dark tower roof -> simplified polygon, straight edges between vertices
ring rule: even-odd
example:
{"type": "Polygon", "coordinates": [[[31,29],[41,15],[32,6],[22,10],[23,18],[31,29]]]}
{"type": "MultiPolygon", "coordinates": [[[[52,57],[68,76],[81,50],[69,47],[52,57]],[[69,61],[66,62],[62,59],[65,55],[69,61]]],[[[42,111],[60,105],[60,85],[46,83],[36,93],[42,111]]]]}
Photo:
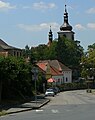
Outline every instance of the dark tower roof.
{"type": "Polygon", "coordinates": [[[50,28],[50,30],[48,35],[49,43],[48,41],[48,45],[49,47],[52,42],[53,38],[53,34],[51,29],[51,25],[50,28]]]}
{"type": "Polygon", "coordinates": [[[49,37],[49,41],[52,42],[53,36],[51,28],[51,27],[50,25],[49,37]]]}
{"type": "Polygon", "coordinates": [[[66,31],[68,30],[71,31],[72,30],[72,26],[68,23],[68,13],[66,8],[66,4],[65,6],[64,18],[64,22],[60,28],[61,31],[67,30],[66,31]]]}
{"type": "Polygon", "coordinates": [[[51,25],[50,28],[49,34],[51,35],[52,34],[51,25]]]}

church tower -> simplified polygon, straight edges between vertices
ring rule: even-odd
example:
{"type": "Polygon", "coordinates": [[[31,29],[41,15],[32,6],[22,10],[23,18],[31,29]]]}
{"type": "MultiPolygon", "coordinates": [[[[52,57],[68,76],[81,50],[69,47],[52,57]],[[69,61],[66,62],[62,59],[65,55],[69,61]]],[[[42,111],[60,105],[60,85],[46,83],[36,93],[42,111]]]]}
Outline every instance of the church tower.
{"type": "Polygon", "coordinates": [[[52,45],[51,44],[53,39],[53,34],[51,29],[51,25],[50,27],[50,30],[48,36],[48,41],[49,39],[48,46],[52,45]]]}
{"type": "Polygon", "coordinates": [[[72,26],[69,24],[68,19],[68,14],[67,9],[65,4],[64,20],[64,21],[62,25],[60,27],[60,31],[58,33],[58,38],[63,37],[63,36],[67,38],[67,39],[74,40],[74,32],[72,30],[72,26]]]}

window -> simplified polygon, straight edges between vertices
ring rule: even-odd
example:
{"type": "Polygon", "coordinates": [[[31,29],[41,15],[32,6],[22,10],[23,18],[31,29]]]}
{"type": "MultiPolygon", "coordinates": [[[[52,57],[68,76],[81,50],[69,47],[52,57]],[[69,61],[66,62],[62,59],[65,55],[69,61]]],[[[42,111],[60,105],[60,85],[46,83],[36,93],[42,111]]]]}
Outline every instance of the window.
{"type": "Polygon", "coordinates": [[[66,82],[68,82],[68,78],[66,76],[66,82]]]}
{"type": "Polygon", "coordinates": [[[14,55],[15,57],[16,53],[14,50],[14,55]]]}
{"type": "Polygon", "coordinates": [[[17,52],[17,58],[19,56],[19,52],[17,52]]]}
{"type": "Polygon", "coordinates": [[[72,40],[74,40],[74,35],[72,35],[72,40]]]}

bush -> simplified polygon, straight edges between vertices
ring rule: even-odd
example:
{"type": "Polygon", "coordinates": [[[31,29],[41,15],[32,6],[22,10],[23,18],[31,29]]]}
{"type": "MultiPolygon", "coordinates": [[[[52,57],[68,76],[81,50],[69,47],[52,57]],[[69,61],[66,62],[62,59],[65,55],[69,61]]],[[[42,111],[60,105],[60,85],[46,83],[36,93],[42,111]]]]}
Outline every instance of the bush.
{"type": "Polygon", "coordinates": [[[59,86],[59,87],[61,91],[69,90],[73,90],[86,89],[87,87],[88,86],[84,83],[65,83],[59,86]]]}

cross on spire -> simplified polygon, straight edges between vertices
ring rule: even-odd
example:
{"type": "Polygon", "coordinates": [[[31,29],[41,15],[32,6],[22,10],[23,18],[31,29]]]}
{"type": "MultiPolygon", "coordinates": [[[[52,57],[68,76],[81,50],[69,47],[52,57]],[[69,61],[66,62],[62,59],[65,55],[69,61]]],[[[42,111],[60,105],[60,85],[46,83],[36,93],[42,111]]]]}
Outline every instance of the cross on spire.
{"type": "Polygon", "coordinates": [[[67,14],[66,4],[65,6],[65,11],[67,14]]]}

